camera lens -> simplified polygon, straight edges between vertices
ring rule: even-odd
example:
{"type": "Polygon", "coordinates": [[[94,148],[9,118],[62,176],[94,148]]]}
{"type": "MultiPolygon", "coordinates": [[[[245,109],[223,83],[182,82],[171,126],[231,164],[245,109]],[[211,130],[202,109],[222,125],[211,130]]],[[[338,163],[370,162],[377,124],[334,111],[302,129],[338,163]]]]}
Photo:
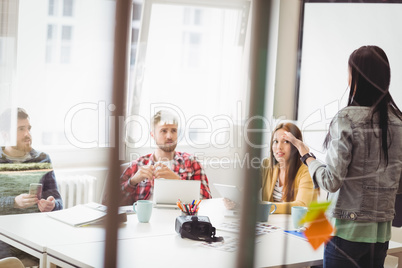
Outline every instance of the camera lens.
{"type": "Polygon", "coordinates": [[[199,223],[198,227],[197,225],[198,229],[198,233],[201,235],[208,235],[208,229],[206,225],[205,224],[201,224],[199,223]]]}
{"type": "Polygon", "coordinates": [[[191,224],[184,223],[182,226],[182,229],[186,232],[191,233],[192,227],[191,229],[191,224]]]}

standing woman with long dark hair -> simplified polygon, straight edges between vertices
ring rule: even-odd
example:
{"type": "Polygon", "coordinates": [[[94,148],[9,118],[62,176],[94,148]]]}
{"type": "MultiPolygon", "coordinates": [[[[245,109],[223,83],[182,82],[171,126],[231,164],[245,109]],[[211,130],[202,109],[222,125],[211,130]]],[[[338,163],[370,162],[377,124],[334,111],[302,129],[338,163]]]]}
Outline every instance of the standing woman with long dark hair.
{"type": "Polygon", "coordinates": [[[329,192],[329,198],[332,202],[329,215],[334,219],[335,234],[327,244],[324,253],[324,267],[340,267],[344,268],[353,267],[383,267],[391,234],[391,227],[395,212],[394,206],[396,193],[402,190],[402,128],[402,113],[393,100],[389,92],[390,76],[390,68],[387,56],[383,50],[376,46],[363,46],[353,52],[349,59],[349,83],[350,89],[348,106],[339,111],[332,121],[324,145],[328,149],[325,163],[315,159],[314,155],[309,152],[309,148],[301,141],[288,132],[284,136],[298,149],[303,161],[308,167],[315,185],[320,187],[329,192]]]}

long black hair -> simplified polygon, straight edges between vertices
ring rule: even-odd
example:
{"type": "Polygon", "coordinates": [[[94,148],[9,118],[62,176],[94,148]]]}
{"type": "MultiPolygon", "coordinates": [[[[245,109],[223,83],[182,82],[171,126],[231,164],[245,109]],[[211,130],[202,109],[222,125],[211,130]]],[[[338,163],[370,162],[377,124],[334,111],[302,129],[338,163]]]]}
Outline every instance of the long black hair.
{"type": "MultiPolygon", "coordinates": [[[[354,51],[350,56],[348,61],[349,71],[351,77],[349,97],[347,106],[362,106],[371,107],[371,121],[372,127],[374,114],[378,113],[379,119],[379,124],[381,131],[381,146],[387,166],[388,164],[388,124],[389,110],[402,120],[402,113],[395,103],[389,92],[390,78],[391,78],[389,62],[387,56],[383,50],[377,46],[362,46],[354,51]]],[[[328,148],[331,139],[329,131],[324,142],[324,147],[328,148]]]]}

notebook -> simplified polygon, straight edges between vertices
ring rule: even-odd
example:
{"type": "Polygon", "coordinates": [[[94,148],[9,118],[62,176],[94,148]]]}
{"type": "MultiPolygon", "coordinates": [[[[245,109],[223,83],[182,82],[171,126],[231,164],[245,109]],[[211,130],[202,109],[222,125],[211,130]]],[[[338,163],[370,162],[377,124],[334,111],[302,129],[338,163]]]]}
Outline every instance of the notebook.
{"type": "MultiPolygon", "coordinates": [[[[107,214],[107,207],[103,205],[93,202],[85,204],[80,204],[66,209],[50,212],[46,215],[54,219],[73,226],[76,227],[97,223],[101,223],[101,221],[105,219],[107,214]]],[[[127,215],[124,210],[119,208],[118,217],[118,222],[127,222],[127,215]]]]}
{"type": "Polygon", "coordinates": [[[157,207],[178,208],[176,204],[179,198],[183,203],[189,203],[195,200],[200,200],[200,193],[201,181],[195,180],[178,180],[158,179],[154,179],[154,187],[153,198],[154,206],[157,207]]]}

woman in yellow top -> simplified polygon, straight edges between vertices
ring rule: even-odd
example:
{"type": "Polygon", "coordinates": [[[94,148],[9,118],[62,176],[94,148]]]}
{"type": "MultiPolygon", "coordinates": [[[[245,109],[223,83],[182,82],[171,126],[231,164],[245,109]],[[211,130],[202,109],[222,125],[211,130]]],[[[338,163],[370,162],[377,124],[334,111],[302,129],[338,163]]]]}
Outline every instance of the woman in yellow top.
{"type": "Polygon", "coordinates": [[[276,213],[291,213],[291,206],[308,206],[313,200],[317,200],[319,189],[315,189],[307,167],[300,161],[298,150],[288,141],[283,138],[285,131],[289,132],[302,141],[302,135],[300,129],[295,125],[291,123],[280,123],[275,129],[272,135],[271,140],[270,156],[264,159],[262,163],[261,170],[262,200],[267,201],[274,202],[277,207],[276,213]]]}

